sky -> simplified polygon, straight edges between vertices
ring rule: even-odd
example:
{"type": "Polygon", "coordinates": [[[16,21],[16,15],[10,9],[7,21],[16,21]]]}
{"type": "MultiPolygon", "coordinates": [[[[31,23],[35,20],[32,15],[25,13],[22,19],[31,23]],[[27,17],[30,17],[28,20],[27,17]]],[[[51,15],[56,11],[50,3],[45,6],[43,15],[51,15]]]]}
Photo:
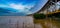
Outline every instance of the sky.
{"type": "Polygon", "coordinates": [[[34,13],[41,9],[46,3],[48,0],[0,0],[0,15],[18,15],[16,14],[21,15],[26,15],[34,13]],[[33,8],[33,9],[32,10],[32,8],[33,8]]]}

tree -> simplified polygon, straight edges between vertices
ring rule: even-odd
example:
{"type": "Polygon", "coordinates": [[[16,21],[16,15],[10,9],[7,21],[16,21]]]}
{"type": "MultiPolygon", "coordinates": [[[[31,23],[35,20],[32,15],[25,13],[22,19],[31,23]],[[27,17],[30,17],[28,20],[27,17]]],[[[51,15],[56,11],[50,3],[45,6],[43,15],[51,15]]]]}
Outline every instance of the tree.
{"type": "Polygon", "coordinates": [[[36,19],[42,19],[46,18],[46,15],[42,14],[35,14],[32,16],[36,19]]]}

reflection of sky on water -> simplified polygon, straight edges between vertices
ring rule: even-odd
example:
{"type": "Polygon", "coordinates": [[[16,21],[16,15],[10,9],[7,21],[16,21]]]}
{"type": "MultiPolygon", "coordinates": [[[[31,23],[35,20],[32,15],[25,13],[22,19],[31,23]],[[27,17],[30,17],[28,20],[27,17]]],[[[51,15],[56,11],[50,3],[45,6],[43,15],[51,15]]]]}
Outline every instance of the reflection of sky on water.
{"type": "Polygon", "coordinates": [[[0,0],[0,13],[1,17],[3,15],[20,15],[21,16],[31,14],[36,12],[41,9],[48,0],[0,0]]]}

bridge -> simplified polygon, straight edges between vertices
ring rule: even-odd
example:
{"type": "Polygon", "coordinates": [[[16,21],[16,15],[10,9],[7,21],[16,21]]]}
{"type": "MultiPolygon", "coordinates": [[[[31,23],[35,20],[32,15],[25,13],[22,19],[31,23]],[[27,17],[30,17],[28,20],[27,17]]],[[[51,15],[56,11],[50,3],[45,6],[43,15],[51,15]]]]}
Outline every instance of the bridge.
{"type": "Polygon", "coordinates": [[[60,13],[60,10],[57,10],[53,12],[49,12],[46,14],[49,14],[60,13]]]}

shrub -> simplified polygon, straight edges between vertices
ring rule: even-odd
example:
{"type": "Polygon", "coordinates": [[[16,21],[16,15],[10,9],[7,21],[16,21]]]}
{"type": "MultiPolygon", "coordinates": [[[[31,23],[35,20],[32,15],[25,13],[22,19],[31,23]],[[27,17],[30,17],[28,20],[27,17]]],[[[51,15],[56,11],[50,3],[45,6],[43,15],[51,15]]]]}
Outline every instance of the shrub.
{"type": "Polygon", "coordinates": [[[53,15],[56,16],[54,17],[60,18],[60,13],[57,13],[53,15]]]}
{"type": "Polygon", "coordinates": [[[48,14],[48,17],[53,17],[54,16],[56,18],[60,18],[60,13],[56,13],[52,14],[48,14]]]}
{"type": "Polygon", "coordinates": [[[32,16],[36,19],[44,19],[46,16],[43,14],[35,14],[32,16]]]}
{"type": "Polygon", "coordinates": [[[48,14],[48,17],[53,17],[53,14],[48,14]]]}

